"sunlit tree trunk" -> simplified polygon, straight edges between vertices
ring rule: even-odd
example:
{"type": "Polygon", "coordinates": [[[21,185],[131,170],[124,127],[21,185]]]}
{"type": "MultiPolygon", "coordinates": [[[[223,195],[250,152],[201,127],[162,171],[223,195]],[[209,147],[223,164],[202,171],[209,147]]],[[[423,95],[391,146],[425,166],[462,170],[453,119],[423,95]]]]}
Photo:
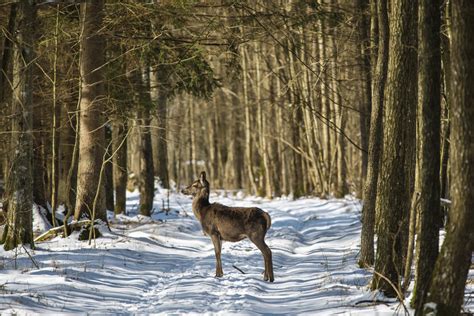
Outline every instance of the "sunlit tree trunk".
{"type": "Polygon", "coordinates": [[[474,60],[467,56],[474,56],[474,12],[471,1],[451,1],[452,24],[451,69],[451,109],[452,113],[451,138],[451,192],[452,204],[450,212],[450,220],[446,229],[446,236],[434,269],[428,296],[425,301],[423,313],[433,315],[459,315],[463,300],[465,284],[471,262],[474,249],[474,192],[472,188],[472,180],[474,176],[474,125],[474,75],[474,60]]]}
{"type": "Polygon", "coordinates": [[[367,177],[364,187],[364,202],[362,212],[361,253],[359,260],[359,266],[373,265],[374,261],[374,236],[376,212],[375,212],[377,188],[377,183],[379,175],[380,163],[380,157],[382,149],[383,129],[383,117],[384,89],[387,75],[388,53],[388,27],[387,4],[387,0],[376,0],[377,3],[376,7],[377,12],[371,13],[378,16],[377,20],[379,24],[378,48],[376,68],[373,80],[372,93],[372,102],[369,139],[368,168],[367,177]]]}
{"type": "Polygon", "coordinates": [[[99,183],[103,159],[105,142],[104,121],[103,114],[104,108],[103,104],[104,100],[102,67],[104,63],[104,51],[105,45],[103,37],[98,33],[102,27],[103,11],[104,4],[103,0],[93,1],[89,0],[81,3],[81,20],[83,31],[81,42],[81,48],[80,65],[82,82],[81,87],[81,92],[79,126],[79,150],[77,182],[77,196],[74,217],[77,221],[84,214],[92,217],[94,201],[99,190],[98,198],[96,202],[96,212],[95,217],[106,221],[105,198],[103,193],[104,182],[99,183]]]}
{"type": "Polygon", "coordinates": [[[439,236],[440,186],[439,180],[440,160],[440,106],[441,87],[440,21],[441,17],[440,8],[441,4],[439,0],[419,0],[419,46],[418,50],[419,58],[418,98],[417,119],[417,139],[418,143],[417,152],[417,174],[416,191],[420,193],[417,213],[419,217],[419,230],[417,235],[416,252],[417,263],[416,264],[415,285],[412,298],[412,305],[421,313],[421,307],[420,303],[424,301],[430,282],[434,265],[438,254],[439,236]]]}
{"type": "Polygon", "coordinates": [[[415,48],[416,36],[413,32],[416,20],[416,2],[411,0],[391,1],[389,46],[390,48],[387,77],[387,87],[385,93],[385,108],[384,143],[379,186],[377,194],[376,207],[380,216],[378,230],[377,251],[372,289],[379,289],[389,296],[395,296],[397,291],[385,278],[395,285],[399,285],[399,276],[402,272],[402,226],[409,208],[410,188],[406,186],[409,181],[410,172],[409,167],[411,158],[406,154],[406,149],[414,139],[416,135],[407,135],[407,131],[413,129],[409,124],[414,124],[415,117],[410,117],[409,114],[414,112],[416,105],[416,83],[414,79],[416,75],[416,52],[415,48]]]}

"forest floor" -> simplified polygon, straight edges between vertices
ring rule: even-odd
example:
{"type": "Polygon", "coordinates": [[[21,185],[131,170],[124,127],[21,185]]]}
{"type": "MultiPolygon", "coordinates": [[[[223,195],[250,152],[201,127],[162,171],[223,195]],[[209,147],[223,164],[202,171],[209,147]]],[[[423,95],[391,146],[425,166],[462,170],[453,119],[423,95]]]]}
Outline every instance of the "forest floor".
{"type": "MultiPolygon", "coordinates": [[[[128,197],[128,215],[111,219],[112,232],[101,226],[102,235],[92,246],[77,240],[77,233],[64,240],[59,237],[37,244],[35,250],[0,251],[0,314],[64,313],[129,314],[251,314],[384,315],[405,314],[405,309],[400,303],[369,291],[367,287],[372,274],[356,265],[360,244],[360,202],[354,198],[324,200],[313,198],[267,200],[253,197],[244,197],[240,192],[235,196],[221,192],[211,195],[211,201],[229,205],[250,206],[255,205],[269,212],[272,217],[272,226],[267,235],[267,242],[272,250],[275,275],[275,283],[263,282],[263,259],[256,247],[247,240],[236,243],[224,243],[222,254],[224,277],[214,278],[215,261],[212,243],[203,233],[191,210],[191,199],[182,195],[170,193],[170,212],[166,214],[160,210],[168,195],[162,190],[155,195],[155,212],[151,219],[137,215],[138,193],[130,193],[128,197]]],[[[467,287],[464,310],[474,311],[474,271],[471,270],[467,287]]]]}

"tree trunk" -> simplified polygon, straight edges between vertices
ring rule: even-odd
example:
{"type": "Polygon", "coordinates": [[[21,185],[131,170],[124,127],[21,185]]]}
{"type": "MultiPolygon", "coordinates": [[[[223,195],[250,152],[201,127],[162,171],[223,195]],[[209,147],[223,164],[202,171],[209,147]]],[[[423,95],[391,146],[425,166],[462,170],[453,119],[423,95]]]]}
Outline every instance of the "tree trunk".
{"type": "Polygon", "coordinates": [[[142,69],[141,77],[140,96],[140,103],[138,106],[138,119],[140,139],[140,168],[138,176],[138,180],[140,195],[140,214],[146,216],[151,216],[153,208],[154,190],[154,178],[153,161],[150,125],[151,123],[150,112],[148,108],[151,103],[150,92],[150,73],[148,67],[142,69]]]}
{"type": "Polygon", "coordinates": [[[372,89],[372,98],[373,102],[371,112],[371,122],[369,138],[368,167],[367,177],[364,188],[364,201],[362,213],[361,252],[359,263],[361,267],[374,264],[374,238],[376,198],[380,164],[380,157],[382,149],[383,129],[383,103],[385,82],[386,82],[388,58],[388,27],[387,4],[387,0],[378,0],[376,7],[377,13],[373,12],[378,15],[379,31],[378,37],[379,39],[378,54],[372,89]]]}
{"type": "Polygon", "coordinates": [[[9,164],[7,151],[9,152],[10,139],[8,134],[10,126],[6,118],[9,117],[9,108],[6,103],[7,97],[11,90],[9,82],[12,82],[11,74],[12,44],[13,46],[12,37],[15,30],[16,20],[17,4],[13,3],[10,6],[10,13],[9,13],[7,29],[3,31],[9,36],[5,36],[3,46],[0,74],[0,117],[3,118],[0,124],[0,153],[3,153],[0,157],[0,199],[2,199],[5,190],[4,185],[7,180],[9,164]]]}
{"type": "Polygon", "coordinates": [[[442,66],[444,94],[445,96],[444,101],[444,107],[442,121],[445,121],[442,134],[440,177],[440,187],[441,197],[449,200],[448,166],[450,147],[450,110],[451,80],[450,55],[450,20],[449,16],[450,2],[447,2],[442,11],[442,22],[445,26],[445,28],[441,35],[442,66]]]}
{"type": "Polygon", "coordinates": [[[43,131],[45,127],[43,123],[44,111],[41,105],[37,105],[32,108],[34,115],[32,116],[33,138],[33,171],[34,169],[33,178],[33,202],[46,210],[48,209],[48,205],[46,195],[46,185],[45,181],[46,177],[46,165],[44,149],[45,143],[45,136],[43,131]]]}
{"type": "Polygon", "coordinates": [[[138,119],[140,131],[140,138],[141,138],[139,150],[140,150],[140,172],[138,175],[138,185],[140,193],[140,214],[146,216],[151,216],[153,208],[154,188],[154,179],[152,150],[151,146],[150,123],[151,122],[148,109],[139,109],[139,115],[138,119]]]}
{"type": "Polygon", "coordinates": [[[371,86],[372,75],[371,71],[370,38],[370,25],[369,0],[358,0],[357,5],[360,12],[358,27],[358,38],[360,45],[360,68],[360,72],[364,79],[361,81],[362,99],[359,107],[361,112],[359,116],[361,147],[363,150],[361,153],[361,171],[360,175],[361,179],[361,190],[367,177],[368,159],[369,135],[370,131],[370,116],[372,103],[371,86]]]}
{"type": "MultiPolygon", "coordinates": [[[[67,208],[75,206],[75,185],[77,182],[77,163],[72,167],[75,142],[75,133],[73,128],[77,125],[76,119],[69,113],[75,110],[70,104],[75,101],[71,100],[66,103],[61,111],[60,118],[61,116],[60,122],[58,156],[58,181],[57,204],[59,205],[63,204],[67,208]],[[67,179],[72,165],[71,175],[71,179],[67,179]],[[72,203],[69,206],[68,203],[72,203]]],[[[77,156],[75,160],[77,161],[77,156]]]]}
{"type": "Polygon", "coordinates": [[[401,238],[403,222],[409,209],[410,189],[407,185],[410,172],[405,165],[410,163],[405,147],[414,139],[415,135],[411,135],[411,140],[405,130],[412,130],[410,124],[414,124],[415,117],[410,117],[411,107],[416,108],[416,83],[413,79],[416,75],[416,52],[415,48],[416,36],[412,35],[416,20],[416,2],[409,0],[391,1],[389,43],[390,49],[387,78],[387,84],[385,104],[386,116],[384,130],[384,145],[382,155],[381,176],[376,205],[380,218],[378,232],[377,253],[372,288],[381,290],[388,296],[396,296],[396,291],[385,278],[395,285],[399,285],[399,276],[402,271],[402,247],[401,238]]]}
{"type": "Polygon", "coordinates": [[[7,182],[7,196],[6,201],[7,221],[1,241],[4,245],[4,250],[12,250],[20,244],[28,244],[33,248],[32,214],[33,198],[33,177],[32,162],[33,154],[32,121],[33,90],[32,83],[32,63],[35,58],[34,47],[34,35],[36,16],[34,5],[27,1],[23,1],[18,4],[15,25],[15,34],[13,50],[13,70],[12,123],[10,171],[7,182]]]}
{"type": "Polygon", "coordinates": [[[168,158],[167,137],[167,113],[168,101],[166,81],[169,80],[168,75],[164,68],[158,67],[155,71],[151,71],[150,76],[151,95],[152,101],[156,106],[156,115],[152,120],[154,127],[152,131],[153,139],[152,138],[153,146],[153,162],[155,175],[161,180],[161,185],[165,188],[169,188],[168,158]]]}
{"type": "Polygon", "coordinates": [[[415,284],[411,304],[421,313],[421,305],[427,292],[431,278],[434,265],[438,254],[439,234],[440,190],[439,176],[440,164],[440,135],[440,83],[441,64],[440,45],[440,21],[441,17],[440,8],[441,4],[439,0],[419,0],[419,60],[419,68],[418,89],[419,93],[417,115],[419,121],[417,134],[418,146],[417,173],[419,177],[417,185],[420,195],[418,212],[419,216],[419,228],[416,251],[417,265],[416,264],[415,284]]]}
{"type": "Polygon", "coordinates": [[[122,214],[126,212],[126,190],[128,177],[127,166],[127,129],[126,118],[114,118],[112,122],[112,149],[114,154],[113,159],[113,183],[115,195],[115,201],[114,210],[115,214],[122,214]]]}
{"type": "Polygon", "coordinates": [[[106,126],[105,129],[106,146],[107,152],[105,158],[109,161],[105,163],[104,176],[105,199],[105,203],[106,209],[110,211],[114,211],[114,198],[113,175],[113,171],[112,160],[111,156],[113,152],[112,149],[112,131],[110,126],[106,126]]]}
{"type": "Polygon", "coordinates": [[[105,200],[103,189],[104,181],[100,183],[104,151],[105,137],[103,118],[103,100],[104,96],[102,67],[104,63],[104,51],[105,45],[103,37],[97,33],[102,27],[103,11],[104,4],[103,0],[93,1],[89,0],[81,3],[81,16],[83,31],[81,42],[80,68],[82,81],[81,86],[81,92],[79,126],[79,150],[77,182],[77,198],[74,217],[77,221],[84,215],[101,219],[106,221],[105,200]],[[94,203],[96,213],[93,214],[94,203]]]}
{"type": "Polygon", "coordinates": [[[244,164],[247,171],[248,178],[248,182],[252,188],[253,194],[257,194],[258,189],[255,181],[255,177],[253,169],[253,149],[251,128],[251,108],[249,103],[247,78],[248,74],[247,61],[247,52],[243,47],[241,50],[242,69],[243,83],[242,81],[243,87],[242,96],[245,109],[245,160],[244,164]]]}
{"type": "Polygon", "coordinates": [[[452,149],[451,154],[451,192],[452,204],[450,212],[450,219],[446,231],[446,237],[434,268],[433,277],[423,310],[424,314],[433,313],[437,315],[458,315],[463,301],[465,285],[474,249],[474,192],[471,188],[474,175],[474,123],[474,69],[474,61],[471,57],[474,53],[474,12],[471,1],[452,1],[452,18],[451,75],[451,109],[452,113],[451,138],[452,149]]]}

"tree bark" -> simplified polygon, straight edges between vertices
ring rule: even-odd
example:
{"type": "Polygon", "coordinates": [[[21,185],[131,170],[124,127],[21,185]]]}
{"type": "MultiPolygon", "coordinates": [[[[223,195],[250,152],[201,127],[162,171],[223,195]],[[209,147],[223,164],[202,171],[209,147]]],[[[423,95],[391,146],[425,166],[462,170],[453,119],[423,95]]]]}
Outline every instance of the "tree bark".
{"type": "Polygon", "coordinates": [[[103,160],[105,139],[103,112],[103,100],[104,96],[102,67],[104,63],[104,51],[105,45],[103,37],[97,33],[102,27],[104,0],[93,1],[89,0],[81,3],[81,18],[83,30],[81,41],[81,47],[80,66],[82,83],[81,88],[79,127],[79,152],[77,182],[77,196],[74,217],[78,221],[84,214],[93,218],[93,206],[97,191],[99,190],[98,198],[96,202],[96,212],[95,217],[106,221],[105,200],[103,189],[104,183],[99,183],[103,160]]]}
{"type": "Polygon", "coordinates": [[[33,189],[33,177],[32,162],[33,154],[32,123],[33,98],[32,75],[32,63],[35,58],[34,34],[36,17],[35,7],[33,1],[22,1],[18,4],[15,25],[16,32],[13,48],[13,71],[12,116],[12,125],[10,171],[7,182],[7,196],[6,201],[7,221],[1,241],[4,245],[4,250],[12,250],[20,244],[28,244],[34,248],[32,223],[33,189]]]}
{"type": "Polygon", "coordinates": [[[152,138],[153,146],[153,162],[155,175],[161,180],[161,185],[165,188],[169,188],[168,158],[167,137],[167,113],[168,101],[166,80],[169,80],[168,75],[164,68],[165,67],[159,67],[155,70],[151,71],[150,76],[151,95],[152,101],[156,106],[155,116],[152,121],[154,126],[152,131],[153,139],[152,138]]]}
{"type": "Polygon", "coordinates": [[[369,0],[358,0],[357,5],[359,10],[358,37],[360,45],[360,65],[360,72],[363,77],[361,88],[363,96],[359,107],[361,112],[359,116],[361,147],[363,150],[361,153],[361,173],[360,173],[362,188],[367,176],[369,139],[370,129],[370,122],[372,101],[371,88],[372,75],[371,71],[370,38],[370,23],[369,0]]]}
{"type": "Polygon", "coordinates": [[[126,119],[120,118],[114,118],[112,122],[112,149],[114,154],[113,158],[113,183],[115,195],[114,214],[122,214],[126,212],[126,190],[128,177],[127,164],[127,128],[126,119]]]}
{"type": "Polygon", "coordinates": [[[441,4],[439,0],[419,0],[419,43],[418,52],[419,56],[418,99],[417,117],[419,121],[417,125],[418,154],[417,165],[417,189],[420,193],[419,207],[416,213],[419,217],[419,226],[420,230],[417,235],[416,256],[417,260],[415,276],[415,285],[411,303],[420,314],[421,305],[427,292],[431,278],[434,265],[438,254],[439,236],[440,190],[439,176],[440,164],[440,111],[441,58],[440,49],[440,31],[441,15],[440,8],[441,4]]]}
{"type": "Polygon", "coordinates": [[[388,296],[396,296],[397,289],[393,288],[381,275],[388,279],[391,283],[398,287],[399,283],[399,276],[402,272],[402,246],[401,237],[405,215],[409,212],[410,188],[406,186],[411,172],[404,165],[410,163],[405,147],[414,139],[415,135],[408,136],[406,130],[412,130],[410,124],[415,124],[415,117],[410,117],[409,113],[415,113],[409,107],[416,108],[416,83],[413,79],[416,75],[416,52],[415,48],[416,38],[413,33],[416,20],[416,3],[411,0],[391,1],[389,45],[390,49],[387,78],[387,84],[385,104],[386,116],[384,130],[384,145],[382,154],[381,175],[376,203],[376,207],[380,216],[378,231],[377,253],[372,288],[381,290],[388,296]]]}
{"type": "Polygon", "coordinates": [[[150,112],[149,107],[151,103],[150,90],[150,73],[148,67],[143,68],[141,74],[140,99],[140,103],[138,106],[138,119],[140,139],[140,168],[138,176],[138,180],[140,195],[140,214],[146,216],[151,216],[153,210],[154,188],[154,173],[150,125],[151,123],[150,112]]]}
{"type": "Polygon", "coordinates": [[[109,161],[105,163],[104,174],[105,203],[106,209],[110,211],[114,211],[114,196],[113,177],[113,173],[112,156],[111,158],[112,152],[112,131],[110,126],[106,126],[105,129],[106,148],[107,152],[105,158],[109,161]]]}
{"type": "Polygon", "coordinates": [[[364,187],[364,202],[362,212],[361,253],[359,261],[359,266],[373,265],[374,261],[374,242],[375,214],[377,187],[380,165],[380,157],[382,149],[383,129],[383,123],[384,89],[386,81],[388,58],[388,27],[387,4],[387,0],[378,0],[376,7],[377,13],[372,13],[378,16],[379,29],[378,40],[379,44],[378,49],[376,68],[373,80],[372,93],[371,125],[369,135],[368,169],[367,176],[364,187]]]}
{"type": "Polygon", "coordinates": [[[445,240],[435,266],[428,296],[424,302],[424,314],[433,313],[437,315],[458,315],[463,301],[465,285],[474,249],[474,192],[471,188],[474,175],[474,127],[474,74],[474,32],[474,12],[471,1],[452,1],[452,16],[451,77],[451,109],[452,113],[451,138],[452,149],[451,154],[451,192],[452,204],[450,212],[450,220],[447,227],[445,240]]]}

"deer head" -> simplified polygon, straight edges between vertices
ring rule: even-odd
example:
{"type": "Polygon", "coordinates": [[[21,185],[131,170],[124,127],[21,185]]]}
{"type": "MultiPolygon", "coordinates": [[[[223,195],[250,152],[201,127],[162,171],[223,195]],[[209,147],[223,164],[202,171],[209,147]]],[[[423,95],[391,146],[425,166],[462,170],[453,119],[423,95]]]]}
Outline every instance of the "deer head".
{"type": "Polygon", "coordinates": [[[194,181],[192,184],[182,190],[181,193],[195,197],[201,197],[208,198],[209,196],[209,183],[206,179],[206,174],[203,170],[200,175],[199,179],[194,181]]]}

